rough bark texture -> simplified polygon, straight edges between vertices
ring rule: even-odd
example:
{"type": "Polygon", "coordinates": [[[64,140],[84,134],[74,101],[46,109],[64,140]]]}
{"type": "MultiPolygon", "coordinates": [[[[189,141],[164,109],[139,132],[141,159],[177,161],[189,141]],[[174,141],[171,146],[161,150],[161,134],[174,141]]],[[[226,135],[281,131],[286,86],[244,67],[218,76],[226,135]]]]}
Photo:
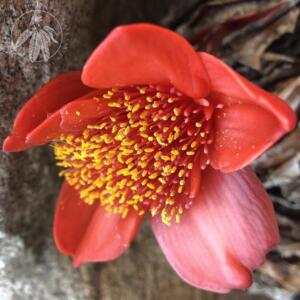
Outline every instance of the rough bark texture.
{"type": "MultiPolygon", "coordinates": [[[[129,251],[122,258],[110,263],[84,266],[74,270],[70,260],[59,254],[55,248],[52,237],[52,221],[56,196],[60,185],[53,162],[52,154],[48,147],[29,150],[23,153],[11,154],[1,153],[0,178],[0,300],[95,299],[129,300],[142,299],[209,299],[213,300],[236,299],[270,299],[264,296],[249,295],[245,292],[233,293],[229,295],[219,295],[203,292],[188,286],[179,279],[168,265],[152,236],[147,223],[143,227],[141,232],[129,251]]],[[[118,24],[141,21],[161,23],[186,34],[199,29],[205,22],[193,15],[199,10],[199,1],[194,0],[184,1],[145,1],[141,0],[129,1],[120,1],[114,0],[100,1],[90,0],[40,1],[40,8],[54,15],[61,25],[63,34],[63,43],[58,53],[47,62],[32,62],[26,57],[22,57],[11,51],[11,29],[14,23],[21,14],[36,7],[34,1],[15,1],[0,0],[0,72],[0,112],[1,116],[0,129],[0,143],[9,132],[16,113],[29,97],[51,78],[62,72],[80,68],[88,55],[99,41],[106,35],[109,30],[118,24]]],[[[294,291],[287,286],[276,287],[273,295],[265,286],[275,287],[275,283],[269,280],[275,265],[271,262],[263,268],[266,279],[265,283],[259,275],[252,291],[257,293],[263,291],[277,299],[286,299],[298,292],[293,284],[294,291]]],[[[237,60],[243,63],[243,51],[225,49],[222,53],[226,56],[231,51],[235,51],[237,60]]],[[[293,222],[285,216],[281,216],[281,224],[293,222]]],[[[211,15],[210,22],[215,18],[219,20],[224,15],[211,15]]],[[[255,11],[261,1],[257,1],[256,6],[251,3],[251,9],[255,11]]],[[[236,1],[213,1],[230,3],[236,1]]],[[[246,1],[240,1],[244,6],[246,1]]],[[[255,59],[256,66],[260,65],[255,59]]]]}
{"type": "MultiPolygon", "coordinates": [[[[25,300],[34,299],[95,299],[96,293],[95,276],[91,267],[85,267],[75,270],[68,259],[58,254],[52,239],[52,222],[55,200],[59,186],[58,180],[53,166],[51,153],[47,147],[33,150],[22,153],[8,155],[1,153],[0,214],[0,299],[6,300],[11,299],[25,300]]],[[[10,30],[17,17],[25,12],[35,8],[35,3],[19,1],[1,1],[1,40],[2,52],[0,56],[1,75],[0,80],[1,142],[9,131],[16,113],[29,97],[48,80],[57,74],[68,70],[80,68],[86,57],[92,48],[91,36],[93,11],[93,1],[71,0],[63,4],[58,1],[47,1],[40,8],[54,14],[60,22],[64,35],[64,42],[60,53],[47,63],[40,62],[34,63],[11,52],[10,45],[10,30]]]]}

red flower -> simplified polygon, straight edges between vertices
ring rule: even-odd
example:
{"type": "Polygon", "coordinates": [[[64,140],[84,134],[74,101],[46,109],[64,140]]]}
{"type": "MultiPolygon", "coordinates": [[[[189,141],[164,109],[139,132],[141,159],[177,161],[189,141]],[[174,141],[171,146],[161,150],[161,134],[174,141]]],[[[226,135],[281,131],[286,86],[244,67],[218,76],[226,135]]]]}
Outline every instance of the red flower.
{"type": "Polygon", "coordinates": [[[176,271],[184,280],[197,287],[219,292],[226,292],[234,288],[248,288],[251,283],[251,271],[262,263],[265,255],[280,240],[271,201],[251,169],[245,167],[284,134],[295,126],[295,116],[284,101],[252,84],[216,58],[206,53],[197,53],[180,35],[148,23],[117,27],[91,55],[82,72],[72,72],[58,77],[50,82],[28,101],[16,118],[12,133],[4,142],[3,151],[18,151],[52,141],[58,165],[64,168],[61,173],[66,179],[59,196],[55,218],[54,233],[57,246],[64,254],[72,256],[76,265],[86,262],[103,261],[114,259],[126,251],[137,232],[143,216],[149,212],[153,231],[167,258],[176,271]]]}

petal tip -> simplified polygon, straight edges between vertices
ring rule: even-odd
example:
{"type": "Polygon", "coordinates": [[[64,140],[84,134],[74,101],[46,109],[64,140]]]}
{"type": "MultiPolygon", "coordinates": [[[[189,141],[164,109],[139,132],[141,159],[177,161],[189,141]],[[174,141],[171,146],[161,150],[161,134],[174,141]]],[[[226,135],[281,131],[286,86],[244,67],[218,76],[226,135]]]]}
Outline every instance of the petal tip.
{"type": "Polygon", "coordinates": [[[9,135],[4,141],[2,147],[2,151],[7,153],[12,151],[11,148],[12,150],[11,143],[11,138],[9,135]]]}
{"type": "Polygon", "coordinates": [[[228,265],[228,269],[223,271],[225,272],[223,273],[228,273],[226,277],[227,279],[228,277],[228,292],[234,289],[248,289],[252,284],[252,272],[240,262],[237,258],[232,255],[228,253],[227,254],[228,265]]]}
{"type": "Polygon", "coordinates": [[[2,151],[7,153],[12,152],[17,152],[25,150],[28,146],[24,140],[25,139],[19,138],[11,134],[4,140],[2,147],[2,151]]]}

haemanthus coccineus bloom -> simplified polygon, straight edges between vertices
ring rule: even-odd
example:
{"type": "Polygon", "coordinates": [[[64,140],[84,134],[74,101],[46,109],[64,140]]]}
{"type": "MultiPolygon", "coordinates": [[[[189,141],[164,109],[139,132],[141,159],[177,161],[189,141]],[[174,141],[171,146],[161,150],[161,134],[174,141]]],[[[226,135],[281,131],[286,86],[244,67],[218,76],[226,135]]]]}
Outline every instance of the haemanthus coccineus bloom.
{"type": "Polygon", "coordinates": [[[216,58],[206,53],[196,53],[188,42],[174,32],[149,24],[137,24],[115,28],[90,57],[81,72],[71,72],[60,76],[51,81],[26,103],[16,118],[12,132],[4,143],[3,150],[7,152],[20,151],[30,147],[52,142],[55,155],[65,180],[57,204],[54,226],[55,241],[60,251],[73,257],[75,265],[87,262],[105,261],[114,259],[126,251],[137,232],[144,215],[148,215],[156,238],[170,264],[183,279],[194,286],[218,292],[226,292],[236,288],[248,288],[251,283],[251,271],[262,263],[266,254],[279,240],[278,230],[271,202],[258,179],[247,165],[283,135],[295,126],[295,115],[284,101],[252,84],[216,58]]]}

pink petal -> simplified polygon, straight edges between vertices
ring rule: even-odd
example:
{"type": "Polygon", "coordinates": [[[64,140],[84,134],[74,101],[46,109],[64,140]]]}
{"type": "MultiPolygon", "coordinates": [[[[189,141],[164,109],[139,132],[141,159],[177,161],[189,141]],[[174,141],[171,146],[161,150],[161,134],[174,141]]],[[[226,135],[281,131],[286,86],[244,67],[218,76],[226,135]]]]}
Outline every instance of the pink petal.
{"type": "Polygon", "coordinates": [[[112,31],[102,43],[98,47],[90,57],[86,63],[83,70],[82,79],[86,85],[97,88],[109,88],[117,86],[126,86],[134,84],[172,84],[179,90],[188,95],[195,98],[201,98],[206,96],[209,91],[209,80],[205,69],[197,54],[189,43],[181,36],[169,30],[155,25],[147,24],[132,24],[118,27],[112,31]]]}
{"type": "Polygon", "coordinates": [[[66,255],[71,255],[74,260],[74,264],[78,266],[83,263],[89,262],[106,261],[114,259],[119,256],[127,250],[136,234],[139,228],[142,218],[134,213],[129,214],[124,220],[119,214],[108,215],[105,208],[97,203],[90,205],[86,204],[80,199],[77,191],[65,182],[60,193],[56,209],[54,224],[54,235],[57,247],[61,251],[66,255]]]}
{"type": "Polygon", "coordinates": [[[216,292],[228,292],[233,289],[246,289],[252,284],[251,271],[263,263],[266,254],[279,240],[279,235],[273,208],[270,200],[262,185],[252,170],[248,168],[229,174],[224,174],[209,167],[203,175],[200,192],[193,200],[193,204],[188,211],[184,212],[181,222],[172,224],[168,226],[162,223],[159,217],[152,218],[152,228],[157,239],[168,260],[180,277],[187,282],[197,287],[216,292]]]}

